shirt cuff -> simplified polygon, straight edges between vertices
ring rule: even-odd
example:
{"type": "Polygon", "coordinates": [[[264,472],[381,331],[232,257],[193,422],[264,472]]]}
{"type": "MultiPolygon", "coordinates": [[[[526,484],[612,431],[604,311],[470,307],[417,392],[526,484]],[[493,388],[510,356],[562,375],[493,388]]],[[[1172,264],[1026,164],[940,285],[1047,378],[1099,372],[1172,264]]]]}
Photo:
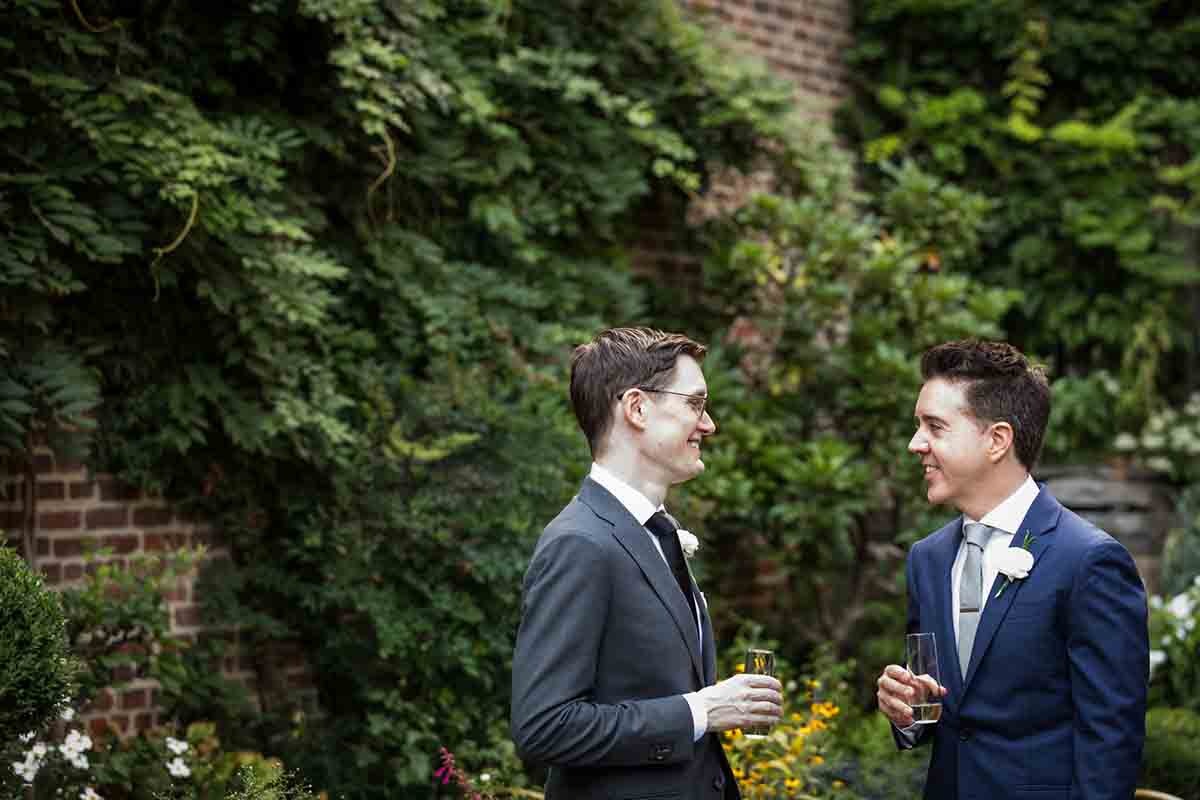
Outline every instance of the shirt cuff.
{"type": "Polygon", "coordinates": [[[693,742],[698,741],[704,736],[707,731],[707,712],[698,692],[684,694],[683,697],[688,704],[691,710],[693,722],[693,742]]]}

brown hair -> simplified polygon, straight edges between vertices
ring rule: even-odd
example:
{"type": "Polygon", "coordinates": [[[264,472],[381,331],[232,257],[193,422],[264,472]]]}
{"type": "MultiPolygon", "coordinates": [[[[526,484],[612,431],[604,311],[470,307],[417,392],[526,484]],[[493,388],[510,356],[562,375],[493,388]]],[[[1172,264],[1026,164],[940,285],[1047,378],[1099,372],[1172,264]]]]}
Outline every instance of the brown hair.
{"type": "Polygon", "coordinates": [[[608,329],[600,332],[591,342],[575,347],[571,360],[570,397],[574,413],[594,456],[598,454],[601,443],[611,427],[613,403],[622,392],[635,387],[658,389],[667,385],[679,357],[684,354],[702,362],[708,349],[682,334],[667,333],[646,327],[608,329]]]}
{"type": "Polygon", "coordinates": [[[1040,456],[1051,407],[1051,394],[1044,368],[1031,364],[1021,352],[1007,343],[969,339],[941,344],[926,351],[921,360],[921,372],[925,381],[939,378],[966,385],[965,396],[969,413],[982,423],[1005,422],[1012,426],[1017,459],[1031,471],[1040,456]]]}

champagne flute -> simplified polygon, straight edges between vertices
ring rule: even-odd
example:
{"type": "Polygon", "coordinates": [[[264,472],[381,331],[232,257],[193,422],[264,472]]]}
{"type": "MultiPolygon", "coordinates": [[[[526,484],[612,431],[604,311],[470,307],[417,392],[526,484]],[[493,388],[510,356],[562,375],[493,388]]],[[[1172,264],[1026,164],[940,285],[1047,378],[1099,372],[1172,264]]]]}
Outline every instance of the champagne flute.
{"type": "Polygon", "coordinates": [[[922,686],[914,690],[914,695],[911,704],[915,724],[934,724],[940,719],[942,708],[940,687],[941,687],[935,636],[933,632],[906,634],[906,667],[922,686]]]}

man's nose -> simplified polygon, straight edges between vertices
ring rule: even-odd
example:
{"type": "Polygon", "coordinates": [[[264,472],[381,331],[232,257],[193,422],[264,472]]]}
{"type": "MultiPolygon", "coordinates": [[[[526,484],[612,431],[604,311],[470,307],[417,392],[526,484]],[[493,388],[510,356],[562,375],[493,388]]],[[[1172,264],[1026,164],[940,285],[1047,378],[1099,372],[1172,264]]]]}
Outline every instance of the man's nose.
{"type": "Polygon", "coordinates": [[[717,426],[713,418],[707,409],[704,410],[700,422],[700,429],[703,435],[710,435],[716,432],[717,426]]]}
{"type": "Polygon", "coordinates": [[[923,453],[928,451],[928,443],[927,441],[920,431],[917,431],[912,437],[908,445],[908,450],[913,453],[923,453]]]}

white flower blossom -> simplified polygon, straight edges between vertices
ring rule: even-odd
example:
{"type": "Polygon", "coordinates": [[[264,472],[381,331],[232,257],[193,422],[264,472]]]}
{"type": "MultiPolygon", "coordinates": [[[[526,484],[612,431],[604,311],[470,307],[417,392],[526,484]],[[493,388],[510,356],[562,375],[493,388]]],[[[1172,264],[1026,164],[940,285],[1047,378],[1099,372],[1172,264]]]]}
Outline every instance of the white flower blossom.
{"type": "Polygon", "coordinates": [[[166,746],[169,751],[178,756],[186,752],[189,748],[189,744],[185,741],[176,739],[172,737],[168,736],[165,741],[166,746]]]}
{"type": "Polygon", "coordinates": [[[178,756],[166,764],[167,768],[172,777],[181,778],[185,778],[191,776],[191,770],[183,760],[178,756]]]}
{"type": "Polygon", "coordinates": [[[1151,673],[1153,673],[1157,667],[1162,665],[1167,660],[1167,656],[1165,652],[1161,650],[1149,650],[1149,665],[1151,673]]]}
{"type": "Polygon", "coordinates": [[[479,780],[484,783],[489,782],[492,776],[488,773],[484,772],[479,775],[479,780]]]}
{"type": "MultiPolygon", "coordinates": [[[[26,733],[19,736],[19,741],[23,744],[27,743],[33,740],[36,734],[36,731],[30,731],[26,733]]],[[[1200,576],[1197,577],[1200,579],[1200,576]]]]}
{"type": "Polygon", "coordinates": [[[1167,606],[1167,610],[1175,617],[1182,620],[1190,617],[1192,612],[1192,601],[1190,596],[1186,592],[1180,594],[1173,598],[1167,606]]]}
{"type": "Polygon", "coordinates": [[[102,796],[95,792],[92,787],[87,787],[79,796],[80,800],[103,800],[102,796]]]}
{"type": "Polygon", "coordinates": [[[75,715],[75,711],[72,707],[67,707],[62,711],[60,715],[61,719],[67,722],[73,721],[75,715]]]}

